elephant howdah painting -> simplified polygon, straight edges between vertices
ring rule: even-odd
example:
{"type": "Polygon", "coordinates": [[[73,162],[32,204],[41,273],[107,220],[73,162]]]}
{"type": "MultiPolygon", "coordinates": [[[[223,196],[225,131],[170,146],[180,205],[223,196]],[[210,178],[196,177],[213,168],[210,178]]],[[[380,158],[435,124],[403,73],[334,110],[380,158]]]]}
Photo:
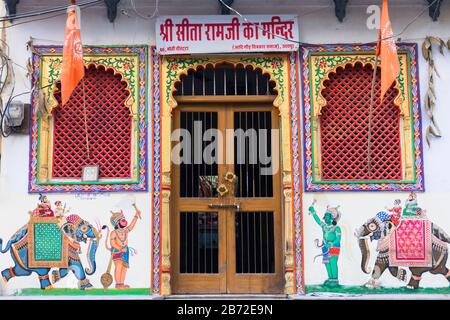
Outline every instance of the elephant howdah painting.
{"type": "MultiPolygon", "coordinates": [[[[17,230],[6,243],[0,238],[0,253],[11,253],[13,265],[5,269],[1,273],[5,285],[16,277],[24,277],[37,274],[40,285],[40,289],[48,291],[63,278],[70,276],[77,279],[77,288],[83,291],[95,289],[88,277],[94,277],[97,271],[97,253],[102,237],[102,229],[108,230],[107,243],[110,239],[111,248],[106,243],[106,248],[110,253],[111,261],[114,260],[115,269],[114,278],[116,283],[115,288],[121,290],[131,288],[124,284],[126,271],[129,266],[130,255],[134,255],[135,250],[128,246],[128,234],[135,226],[137,219],[141,218],[140,211],[134,202],[135,215],[129,226],[126,221],[123,210],[117,210],[111,214],[111,222],[116,229],[109,234],[108,228],[97,220],[95,226],[77,214],[73,213],[60,200],[54,203],[54,208],[46,195],[40,195],[36,208],[28,212],[29,216],[29,222],[17,230]],[[80,256],[85,251],[85,257],[80,256]]],[[[107,272],[102,275],[101,282],[106,290],[113,282],[109,266],[107,272]],[[108,280],[108,285],[103,284],[108,280]]]]}
{"type": "MultiPolygon", "coordinates": [[[[87,276],[92,276],[96,271],[96,254],[101,236],[100,232],[93,225],[76,214],[70,214],[66,216],[60,201],[55,202],[56,208],[53,212],[51,204],[46,195],[39,195],[40,202],[34,210],[29,212],[30,216],[29,223],[21,228],[9,239],[4,248],[0,248],[2,253],[10,252],[14,265],[1,272],[3,279],[6,283],[14,277],[28,276],[34,273],[38,275],[41,289],[51,289],[52,285],[72,272],[79,281],[79,288],[83,290],[93,288],[87,276]],[[88,267],[84,267],[79,256],[82,243],[88,244],[87,255],[88,267]],[[51,274],[51,280],[49,273],[52,268],[54,269],[51,274]]],[[[1,246],[4,240],[0,239],[1,246]]]]}
{"type": "Polygon", "coordinates": [[[322,291],[346,293],[395,293],[420,291],[425,292],[442,292],[448,287],[434,288],[421,286],[421,280],[425,274],[441,276],[450,283],[450,269],[446,266],[448,258],[448,244],[450,244],[450,236],[438,225],[432,221],[424,208],[419,205],[417,194],[413,192],[406,197],[403,205],[400,199],[394,200],[392,206],[387,206],[357,228],[352,235],[343,231],[339,225],[341,218],[340,208],[327,206],[322,219],[317,214],[315,208],[316,201],[308,208],[308,212],[322,229],[323,235],[323,241],[315,240],[316,246],[322,248],[322,254],[316,255],[314,259],[321,256],[327,272],[327,279],[322,286],[307,286],[307,292],[318,292],[322,291]],[[343,276],[353,278],[348,268],[344,266],[338,274],[338,259],[342,251],[348,257],[353,246],[356,239],[359,255],[361,273],[370,274],[369,280],[359,286],[351,286],[340,283],[337,278],[343,276]],[[382,285],[382,280],[392,283],[390,276],[398,282],[388,286],[382,285]],[[341,247],[341,242],[347,244],[341,247]]]}
{"type": "Polygon", "coordinates": [[[402,281],[407,281],[405,268],[409,268],[411,275],[406,288],[418,289],[423,274],[427,272],[443,275],[450,282],[450,271],[446,266],[448,255],[448,245],[450,238],[446,232],[427,218],[425,210],[418,205],[416,193],[411,193],[405,202],[404,211],[400,210],[398,199],[391,210],[380,212],[361,226],[356,232],[361,252],[361,269],[366,273],[370,273],[368,264],[370,253],[368,246],[368,241],[378,241],[376,262],[372,269],[371,279],[367,283],[367,287],[378,287],[381,275],[387,270],[395,277],[402,281]]]}

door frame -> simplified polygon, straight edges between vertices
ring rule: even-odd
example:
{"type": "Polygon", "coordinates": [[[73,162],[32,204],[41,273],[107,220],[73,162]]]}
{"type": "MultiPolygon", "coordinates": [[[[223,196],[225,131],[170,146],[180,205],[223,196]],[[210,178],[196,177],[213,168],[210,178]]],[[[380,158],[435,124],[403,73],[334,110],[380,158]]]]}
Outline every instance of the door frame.
{"type": "MultiPolygon", "coordinates": [[[[278,93],[272,105],[279,110],[280,124],[280,148],[281,158],[280,167],[282,179],[282,203],[283,217],[282,230],[283,234],[284,290],[286,294],[304,294],[303,247],[302,217],[301,210],[302,188],[301,160],[300,117],[298,90],[298,52],[256,55],[160,56],[156,50],[153,46],[151,51],[152,77],[152,146],[152,223],[152,259],[151,290],[153,295],[171,295],[171,244],[170,229],[171,166],[170,155],[171,151],[172,111],[178,104],[173,95],[175,83],[191,69],[224,63],[247,66],[261,70],[263,74],[268,74],[271,80],[276,83],[275,89],[278,93]]],[[[216,98],[221,100],[235,97],[220,96],[216,98]]],[[[249,101],[258,97],[249,96],[243,98],[249,101]]]]}
{"type": "MultiPolygon", "coordinates": [[[[192,293],[196,294],[207,293],[283,293],[280,277],[284,270],[282,250],[285,237],[283,230],[284,211],[282,210],[281,195],[281,176],[279,169],[273,176],[273,197],[240,198],[232,196],[233,199],[243,205],[242,212],[263,211],[274,211],[274,244],[275,272],[270,274],[238,274],[234,271],[236,246],[235,242],[234,213],[232,209],[210,209],[207,204],[224,200],[219,197],[215,198],[179,198],[180,167],[173,164],[171,170],[173,185],[171,192],[172,199],[170,209],[173,214],[170,216],[172,253],[171,258],[171,274],[173,293],[192,293]],[[180,243],[179,220],[181,212],[194,212],[217,213],[219,221],[219,274],[182,274],[178,273],[179,263],[180,243]]],[[[225,161],[228,144],[234,145],[234,140],[228,142],[225,130],[234,128],[233,113],[251,111],[271,113],[271,128],[279,130],[280,126],[278,114],[279,110],[273,107],[273,97],[262,96],[258,97],[252,97],[252,101],[239,96],[230,97],[216,101],[210,102],[207,97],[182,97],[176,98],[179,104],[172,114],[172,124],[175,130],[180,128],[180,112],[218,112],[218,128],[222,133],[222,141],[218,144],[219,159],[225,161]]],[[[228,172],[234,172],[234,164],[228,163],[218,164],[218,174],[219,180],[228,172]]],[[[281,146],[278,142],[278,163],[281,163],[281,146]]],[[[176,145],[179,141],[172,141],[172,147],[176,145]]]]}

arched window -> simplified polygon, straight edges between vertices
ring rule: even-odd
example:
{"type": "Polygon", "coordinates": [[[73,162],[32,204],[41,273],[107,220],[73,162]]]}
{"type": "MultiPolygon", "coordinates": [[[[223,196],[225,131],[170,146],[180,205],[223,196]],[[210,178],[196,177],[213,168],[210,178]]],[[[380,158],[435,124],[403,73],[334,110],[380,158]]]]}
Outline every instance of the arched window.
{"type": "Polygon", "coordinates": [[[127,88],[127,84],[119,74],[115,74],[113,70],[98,66],[91,65],[86,70],[85,76],[75,89],[67,105],[61,106],[61,100],[60,83],[56,86],[55,97],[59,104],[54,111],[53,134],[53,149],[52,178],[57,179],[80,179],[82,174],[82,167],[86,165],[99,165],[99,179],[129,179],[131,175],[132,153],[131,149],[132,135],[132,119],[130,109],[125,103],[130,94],[127,88]],[[89,144],[89,157],[88,154],[88,147],[87,140],[89,144]]]}
{"type": "Polygon", "coordinates": [[[324,82],[324,88],[321,93],[326,102],[319,117],[320,129],[321,173],[322,180],[402,180],[402,155],[400,133],[400,109],[394,102],[399,92],[393,85],[388,91],[382,103],[380,103],[380,70],[377,70],[376,85],[376,97],[373,109],[371,130],[370,151],[368,142],[370,98],[373,73],[373,67],[369,64],[355,63],[354,65],[348,64],[344,67],[338,67],[335,72],[331,72],[324,82]]]}

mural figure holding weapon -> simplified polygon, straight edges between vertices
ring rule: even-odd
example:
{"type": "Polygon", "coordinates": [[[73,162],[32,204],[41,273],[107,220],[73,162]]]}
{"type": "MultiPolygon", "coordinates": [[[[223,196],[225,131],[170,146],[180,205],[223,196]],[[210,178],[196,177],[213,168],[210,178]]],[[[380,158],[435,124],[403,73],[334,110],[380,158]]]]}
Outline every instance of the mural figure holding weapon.
{"type": "Polygon", "coordinates": [[[338,258],[340,253],[341,241],[341,229],[337,224],[340,219],[341,214],[337,207],[329,207],[328,205],[322,221],[315,211],[314,206],[316,201],[315,199],[309,208],[309,212],[313,217],[317,224],[322,228],[323,236],[322,244],[320,246],[318,238],[315,243],[322,248],[322,254],[316,257],[322,256],[323,262],[327,270],[328,278],[324,283],[324,286],[331,287],[335,287],[339,286],[338,275],[338,258]]]}
{"type": "Polygon", "coordinates": [[[127,289],[130,287],[124,283],[127,271],[129,267],[129,258],[131,249],[128,245],[128,235],[134,228],[138,219],[141,219],[141,213],[134,203],[133,206],[136,212],[133,219],[129,225],[124,215],[122,210],[114,212],[111,211],[111,216],[110,220],[114,229],[110,234],[108,229],[108,234],[110,238],[110,243],[111,247],[107,247],[108,239],[106,241],[106,248],[111,251],[111,259],[114,263],[115,270],[114,271],[114,277],[117,289],[127,289]]]}

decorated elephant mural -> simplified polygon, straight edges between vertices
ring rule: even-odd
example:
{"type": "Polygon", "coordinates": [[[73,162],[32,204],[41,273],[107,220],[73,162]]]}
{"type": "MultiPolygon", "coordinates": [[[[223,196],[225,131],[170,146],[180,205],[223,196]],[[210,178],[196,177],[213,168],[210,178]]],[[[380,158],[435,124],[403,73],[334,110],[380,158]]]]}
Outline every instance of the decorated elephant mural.
{"type": "Polygon", "coordinates": [[[3,280],[7,282],[14,277],[28,276],[35,272],[38,276],[41,289],[52,289],[52,283],[55,283],[72,271],[79,281],[79,288],[83,290],[93,287],[85,275],[93,275],[96,271],[96,254],[101,235],[94,226],[76,214],[71,214],[66,217],[60,212],[55,216],[46,196],[40,196],[41,202],[34,211],[30,212],[30,218],[29,223],[22,227],[11,237],[3,249],[3,240],[0,238],[0,253],[10,252],[14,265],[1,271],[3,280]],[[87,255],[88,269],[83,266],[79,256],[81,243],[88,243],[87,255]],[[53,270],[50,278],[49,273],[52,268],[58,268],[53,270]]]}
{"type": "Polygon", "coordinates": [[[395,277],[402,281],[407,281],[406,267],[411,271],[411,277],[406,287],[412,289],[418,289],[422,275],[426,272],[443,275],[450,282],[450,272],[446,265],[448,254],[448,245],[450,238],[446,232],[427,218],[424,210],[418,206],[416,194],[411,193],[405,203],[403,211],[398,200],[394,204],[394,208],[379,212],[355,231],[361,253],[361,270],[367,274],[372,271],[371,278],[365,285],[372,288],[380,286],[380,277],[387,270],[395,277]],[[372,270],[369,269],[370,252],[369,241],[377,241],[377,249],[378,254],[372,270]]]}

